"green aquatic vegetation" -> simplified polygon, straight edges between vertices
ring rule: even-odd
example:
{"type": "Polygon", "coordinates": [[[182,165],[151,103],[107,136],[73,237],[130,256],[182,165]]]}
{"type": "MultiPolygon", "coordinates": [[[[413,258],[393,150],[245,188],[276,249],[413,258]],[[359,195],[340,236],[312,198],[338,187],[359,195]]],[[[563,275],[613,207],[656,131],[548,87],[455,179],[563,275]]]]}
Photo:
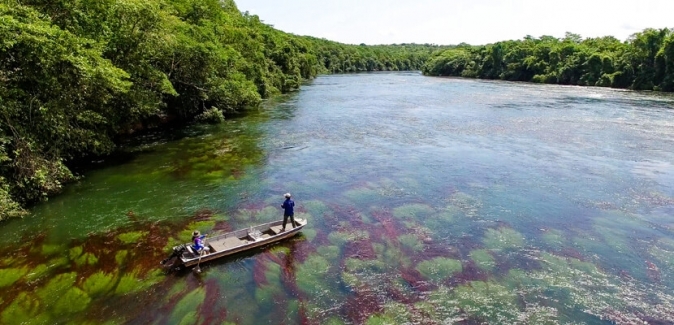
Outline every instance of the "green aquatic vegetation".
{"type": "Polygon", "coordinates": [[[301,206],[305,208],[308,213],[315,216],[323,218],[324,214],[330,211],[329,207],[324,203],[322,201],[316,200],[312,200],[301,203],[301,206]]]}
{"type": "Polygon", "coordinates": [[[199,175],[199,178],[204,179],[204,180],[212,183],[215,182],[221,182],[224,180],[231,180],[226,178],[232,175],[228,173],[223,170],[211,170],[213,171],[206,172],[199,175]]]}
{"type": "Polygon", "coordinates": [[[364,260],[356,258],[347,258],[344,262],[346,272],[347,271],[353,273],[370,272],[379,273],[383,272],[390,267],[385,262],[377,260],[364,260]]]}
{"type": "Polygon", "coordinates": [[[118,266],[119,266],[123,265],[125,261],[126,261],[129,254],[130,253],[126,250],[119,250],[115,255],[115,260],[118,266]]]}
{"type": "Polygon", "coordinates": [[[615,295],[619,288],[610,283],[610,279],[593,264],[588,262],[584,262],[573,258],[565,258],[544,252],[540,254],[541,265],[544,271],[532,272],[528,274],[532,281],[538,282],[540,286],[546,288],[547,294],[552,295],[555,299],[559,299],[569,306],[574,306],[585,309],[590,307],[604,310],[605,306],[620,306],[621,304],[615,295]],[[597,293],[593,292],[598,288],[602,288],[597,293]]]}
{"type": "Polygon", "coordinates": [[[74,259],[74,261],[78,266],[87,265],[93,265],[97,263],[98,259],[94,254],[90,253],[85,253],[74,259]]]}
{"type": "Polygon", "coordinates": [[[214,220],[204,220],[202,221],[198,221],[192,222],[184,229],[177,233],[176,237],[177,241],[173,240],[169,240],[169,242],[165,248],[166,250],[170,250],[174,246],[185,243],[192,242],[193,231],[198,230],[203,234],[208,234],[210,230],[215,227],[216,221],[214,220]]]}
{"type": "Polygon", "coordinates": [[[619,229],[613,229],[601,226],[595,226],[592,232],[581,232],[579,236],[572,239],[573,246],[587,256],[600,256],[610,263],[621,266],[620,268],[641,279],[646,279],[647,275],[643,259],[640,255],[642,254],[634,245],[629,242],[632,237],[631,233],[626,233],[619,229]]]}
{"type": "Polygon", "coordinates": [[[0,288],[9,286],[13,284],[21,278],[28,272],[28,268],[9,268],[5,269],[0,269],[0,288]]]}
{"type": "MultiPolygon", "coordinates": [[[[48,273],[50,267],[45,264],[40,264],[36,266],[26,274],[26,281],[33,281],[38,279],[48,273]]],[[[2,275],[0,275],[0,280],[2,277],[2,275]]],[[[3,286],[1,285],[0,285],[1,288],[3,286]]]]}
{"type": "Polygon", "coordinates": [[[413,320],[415,315],[410,310],[407,305],[402,304],[397,302],[390,302],[384,305],[383,310],[380,314],[370,316],[364,324],[372,325],[403,324],[409,324],[414,323],[413,320]]]}
{"type": "Polygon", "coordinates": [[[451,206],[446,206],[448,207],[438,209],[437,213],[433,214],[428,217],[416,221],[421,223],[426,227],[433,230],[434,236],[444,236],[448,234],[460,235],[469,231],[469,227],[471,226],[471,220],[465,217],[462,211],[455,207],[451,206]]]}
{"type": "Polygon", "coordinates": [[[299,323],[299,319],[300,311],[301,304],[299,300],[293,299],[288,301],[286,307],[285,312],[285,318],[292,321],[288,323],[299,323]]]}
{"type": "Polygon", "coordinates": [[[13,265],[12,264],[18,259],[16,257],[12,256],[8,256],[6,257],[0,258],[0,267],[13,265]]]}
{"type": "Polygon", "coordinates": [[[451,296],[461,310],[468,315],[485,321],[489,323],[497,323],[502,324],[513,323],[521,312],[517,304],[517,293],[495,282],[473,281],[467,284],[462,285],[454,289],[451,296]]]}
{"type": "Polygon", "coordinates": [[[237,212],[234,217],[237,221],[248,222],[252,221],[261,222],[269,222],[282,219],[283,214],[279,209],[269,206],[259,210],[251,209],[242,209],[237,212]]]}
{"type": "Polygon", "coordinates": [[[419,263],[418,264],[415,269],[427,279],[436,282],[440,282],[450,277],[454,274],[462,271],[462,266],[461,261],[456,260],[442,257],[438,257],[431,260],[426,260],[419,263]]]}
{"type": "Polygon", "coordinates": [[[435,209],[430,206],[423,204],[407,204],[409,205],[404,205],[393,209],[393,215],[397,218],[408,218],[415,219],[424,218],[429,216],[435,213],[435,209]]]}
{"type": "MultiPolygon", "coordinates": [[[[203,221],[199,221],[191,222],[187,227],[187,231],[189,232],[189,236],[186,236],[186,241],[191,241],[193,231],[195,230],[199,230],[202,234],[208,234],[209,231],[215,227],[216,221],[214,220],[201,220],[203,221]]],[[[181,239],[183,239],[182,236],[181,239]]]]}
{"type": "Polygon", "coordinates": [[[454,222],[462,213],[458,208],[450,205],[446,207],[439,210],[438,213],[431,216],[432,219],[436,219],[443,222],[448,224],[454,222]]]}
{"type": "Polygon", "coordinates": [[[319,246],[317,249],[317,253],[329,260],[331,260],[336,261],[339,257],[341,253],[341,251],[339,247],[338,246],[334,246],[330,245],[332,246],[319,246]]]}
{"type": "Polygon", "coordinates": [[[674,240],[669,239],[665,238],[661,238],[657,243],[649,248],[648,251],[651,256],[661,263],[668,269],[671,271],[674,271],[674,240]]]}
{"type": "Polygon", "coordinates": [[[377,200],[381,198],[379,191],[368,187],[359,187],[361,188],[356,188],[345,191],[343,195],[351,201],[358,205],[371,204],[377,200]]]}
{"type": "Polygon", "coordinates": [[[162,278],[162,270],[158,269],[151,272],[144,277],[137,276],[139,272],[135,271],[124,275],[120,278],[115,289],[114,293],[117,295],[124,295],[136,292],[141,291],[159,282],[162,278]]]}
{"type": "Polygon", "coordinates": [[[41,251],[42,255],[47,256],[53,255],[59,253],[66,251],[66,249],[63,245],[51,244],[43,244],[41,247],[41,251]]]}
{"type": "Polygon", "coordinates": [[[379,192],[381,196],[386,197],[399,197],[405,194],[405,190],[403,186],[399,184],[392,180],[384,178],[380,180],[377,186],[379,192]]]}
{"type": "Polygon", "coordinates": [[[649,233],[653,231],[648,220],[641,215],[626,212],[618,210],[611,210],[609,211],[602,211],[600,215],[592,219],[595,226],[604,227],[617,231],[624,232],[643,231],[649,233]]]}
{"type": "MultiPolygon", "coordinates": [[[[280,210],[270,206],[268,206],[259,211],[256,215],[256,220],[259,222],[269,222],[278,220],[282,218],[283,214],[280,210]]],[[[301,218],[300,213],[297,213],[296,216],[301,218]]],[[[306,216],[303,217],[306,218],[306,216]]]]}
{"type": "Polygon", "coordinates": [[[524,311],[518,318],[521,322],[521,324],[554,325],[559,324],[559,319],[558,313],[556,309],[551,307],[541,306],[534,304],[527,304],[527,305],[524,311]]]}
{"type": "Polygon", "coordinates": [[[397,247],[387,240],[386,244],[376,243],[372,245],[377,255],[377,260],[382,262],[393,267],[394,266],[409,267],[411,263],[410,257],[406,254],[405,254],[397,247]]]}
{"type": "MultiPolygon", "coordinates": [[[[78,320],[77,323],[79,325],[119,325],[123,324],[128,323],[119,318],[119,316],[118,315],[118,319],[107,319],[106,321],[96,320],[78,320]]],[[[69,323],[67,324],[73,324],[73,322],[69,323]]]]}
{"type": "Polygon", "coordinates": [[[288,255],[290,252],[290,248],[280,245],[275,245],[270,248],[270,252],[276,254],[281,254],[288,255]]]}
{"type": "MultiPolygon", "coordinates": [[[[305,220],[309,220],[311,221],[315,220],[310,213],[298,212],[296,212],[294,216],[296,220],[299,219],[305,220]]],[[[282,213],[278,213],[280,214],[275,214],[274,218],[276,218],[277,219],[272,219],[269,221],[280,220],[282,219],[282,213]]]]}
{"type": "Polygon", "coordinates": [[[367,325],[386,325],[399,324],[391,317],[387,315],[380,315],[376,314],[368,317],[364,324],[367,325]]]}
{"type": "Polygon", "coordinates": [[[469,253],[470,258],[474,261],[477,266],[481,269],[488,272],[492,271],[496,265],[496,262],[494,258],[491,254],[489,250],[482,249],[478,250],[474,250],[469,253]]]}
{"type": "Polygon", "coordinates": [[[493,250],[511,250],[523,247],[525,242],[523,236],[518,232],[511,228],[502,227],[497,229],[487,229],[483,242],[486,247],[493,250]]]}
{"type": "Polygon", "coordinates": [[[169,318],[171,323],[180,324],[197,324],[198,318],[197,310],[201,306],[205,299],[206,293],[205,288],[200,287],[186,294],[174,307],[169,318]]]}
{"type": "Polygon", "coordinates": [[[555,229],[547,229],[541,237],[546,246],[555,249],[559,249],[565,247],[565,240],[563,232],[555,229]]]}
{"type": "Polygon", "coordinates": [[[116,237],[123,243],[126,244],[130,244],[139,242],[140,239],[146,237],[148,234],[148,232],[142,231],[135,231],[133,232],[129,232],[120,234],[116,237]]]}
{"type": "Polygon", "coordinates": [[[455,207],[462,211],[467,217],[473,217],[477,216],[478,212],[482,205],[482,203],[477,199],[465,193],[461,192],[456,192],[458,193],[453,194],[449,199],[450,204],[455,207]]]}
{"type": "Polygon", "coordinates": [[[93,274],[86,279],[82,284],[82,289],[90,296],[95,296],[107,293],[113,290],[115,286],[115,276],[101,271],[93,274]]]}
{"type": "Polygon", "coordinates": [[[176,281],[172,286],[170,290],[164,295],[164,302],[167,303],[171,300],[179,295],[180,295],[187,290],[188,286],[186,281],[176,281]]]}
{"type": "Polygon", "coordinates": [[[62,295],[56,301],[51,309],[54,314],[57,315],[71,314],[75,313],[80,312],[86,309],[91,301],[91,298],[87,294],[87,293],[76,287],[71,287],[62,295]]]}
{"type": "Polygon", "coordinates": [[[49,268],[54,268],[54,269],[62,267],[66,267],[70,265],[70,263],[69,259],[64,256],[65,257],[52,258],[54,259],[49,260],[48,265],[49,268]]]}
{"type": "Polygon", "coordinates": [[[282,273],[281,266],[275,263],[267,263],[266,266],[265,277],[268,283],[273,284],[277,284],[281,282],[281,275],[282,273]]]}
{"type": "Polygon", "coordinates": [[[301,232],[302,236],[306,238],[308,241],[312,241],[316,236],[317,235],[317,231],[315,229],[311,228],[303,228],[301,232]]]}
{"type": "MultiPolygon", "coordinates": [[[[421,301],[415,302],[412,306],[416,311],[424,315],[426,315],[426,319],[435,320],[443,319],[447,324],[453,324],[458,321],[462,320],[462,318],[458,318],[458,319],[450,317],[459,313],[459,309],[456,307],[451,310],[444,310],[444,307],[438,305],[438,301],[430,302],[428,298],[421,301]]],[[[438,290],[431,292],[430,297],[433,297],[438,295],[441,290],[443,293],[448,295],[448,291],[446,287],[443,286],[438,290]]]]}
{"type": "Polygon", "coordinates": [[[25,292],[21,292],[11,303],[8,307],[4,309],[0,315],[3,324],[49,324],[51,321],[47,313],[43,313],[43,307],[41,302],[33,296],[25,292]]]}
{"type": "Polygon", "coordinates": [[[386,264],[385,262],[378,260],[363,260],[355,258],[347,258],[344,262],[344,267],[341,276],[342,281],[346,286],[354,288],[367,287],[383,288],[391,285],[387,272],[392,270],[395,266],[386,264]]]}
{"type": "Polygon", "coordinates": [[[369,239],[369,235],[366,231],[354,230],[349,230],[347,231],[336,231],[332,232],[328,235],[328,239],[332,244],[340,247],[344,245],[344,244],[348,242],[352,242],[360,240],[365,240],[369,239]]]}
{"type": "Polygon", "coordinates": [[[629,239],[628,233],[624,230],[596,225],[593,228],[594,231],[601,236],[603,240],[606,245],[614,250],[619,253],[627,253],[632,251],[632,250],[628,241],[629,239]]]}
{"type": "Polygon", "coordinates": [[[74,260],[81,256],[83,253],[83,246],[75,246],[77,247],[73,247],[69,250],[69,254],[68,255],[70,260],[74,260]]]}
{"type": "Polygon", "coordinates": [[[257,210],[251,209],[239,209],[234,215],[234,219],[238,221],[251,221],[255,219],[256,211],[257,210]]]}
{"type": "Polygon", "coordinates": [[[507,274],[501,281],[501,285],[502,284],[514,290],[520,290],[520,288],[534,288],[540,286],[540,281],[531,278],[529,274],[525,270],[519,269],[510,269],[507,274]]]}
{"type": "Polygon", "coordinates": [[[298,276],[296,280],[297,285],[300,290],[309,295],[316,295],[325,292],[329,292],[335,289],[330,286],[330,283],[325,281],[327,275],[330,271],[332,265],[328,260],[321,256],[316,255],[312,255],[296,268],[298,276]]]}
{"type": "Polygon", "coordinates": [[[417,236],[413,234],[405,234],[398,237],[399,242],[405,247],[415,252],[418,252],[423,250],[423,243],[419,240],[417,236]]]}
{"type": "Polygon", "coordinates": [[[68,290],[74,286],[77,276],[76,272],[72,272],[68,273],[59,274],[52,278],[47,284],[40,288],[36,289],[36,294],[45,305],[52,305],[57,300],[68,290]]]}
{"type": "Polygon", "coordinates": [[[650,315],[656,319],[666,319],[674,310],[674,296],[664,292],[657,286],[646,286],[629,278],[625,279],[605,274],[592,263],[584,262],[577,259],[560,257],[547,253],[540,253],[540,259],[544,269],[527,273],[524,277],[520,275],[521,279],[526,278],[529,282],[520,287],[532,293],[536,292],[526,288],[541,288],[550,301],[559,301],[557,305],[566,309],[565,314],[576,312],[580,310],[588,314],[607,319],[612,319],[616,316],[628,323],[644,322],[639,315],[650,315]]]}
{"type": "Polygon", "coordinates": [[[278,282],[274,285],[267,285],[260,287],[256,287],[254,296],[257,303],[262,304],[268,304],[275,301],[275,297],[282,295],[284,290],[280,287],[278,282]]]}
{"type": "Polygon", "coordinates": [[[355,288],[359,287],[365,284],[365,280],[364,282],[358,275],[348,272],[341,272],[341,280],[344,284],[344,285],[348,287],[355,288]]]}
{"type": "Polygon", "coordinates": [[[592,247],[591,249],[596,252],[607,251],[606,255],[617,260],[620,264],[638,263],[630,268],[634,274],[640,269],[641,263],[640,259],[635,258],[630,261],[630,256],[636,256],[641,253],[636,251],[630,240],[636,231],[643,232],[647,234],[653,233],[649,222],[645,220],[642,216],[625,212],[612,210],[613,211],[604,211],[597,217],[593,218],[593,230],[603,241],[602,247],[592,247]]]}
{"type": "Polygon", "coordinates": [[[279,220],[283,217],[283,213],[280,210],[273,207],[266,207],[263,209],[258,211],[255,215],[255,219],[259,222],[269,222],[279,220]]]}

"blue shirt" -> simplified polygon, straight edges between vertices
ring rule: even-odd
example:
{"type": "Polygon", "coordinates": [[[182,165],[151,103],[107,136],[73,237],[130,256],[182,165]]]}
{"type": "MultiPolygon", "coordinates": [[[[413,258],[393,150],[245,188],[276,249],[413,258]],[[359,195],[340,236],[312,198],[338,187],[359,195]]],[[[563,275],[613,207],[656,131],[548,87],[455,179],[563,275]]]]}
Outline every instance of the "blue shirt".
{"type": "Polygon", "coordinates": [[[202,235],[200,236],[195,236],[193,240],[194,240],[194,248],[197,248],[195,249],[200,250],[204,248],[203,242],[202,241],[205,236],[206,235],[202,235]]]}
{"type": "Polygon", "coordinates": [[[281,206],[284,210],[284,215],[289,215],[287,216],[294,215],[294,201],[289,198],[285,200],[281,206]]]}

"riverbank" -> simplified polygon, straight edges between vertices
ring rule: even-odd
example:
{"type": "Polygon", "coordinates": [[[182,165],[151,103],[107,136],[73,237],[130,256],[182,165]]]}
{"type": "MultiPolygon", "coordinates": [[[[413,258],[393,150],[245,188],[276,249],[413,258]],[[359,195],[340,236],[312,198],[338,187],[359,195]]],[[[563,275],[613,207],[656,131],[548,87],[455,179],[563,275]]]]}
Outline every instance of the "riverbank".
{"type": "Polygon", "coordinates": [[[0,203],[0,220],[23,215],[21,207],[61,192],[63,185],[77,179],[68,166],[74,161],[113,154],[117,147],[116,137],[120,134],[131,133],[169,117],[183,124],[194,121],[219,122],[229,115],[259,104],[262,99],[298,89],[302,82],[323,73],[420,69],[428,55],[441,47],[429,45],[356,46],[285,33],[265,24],[256,16],[240,12],[233,1],[208,0],[172,2],[151,1],[107,2],[94,5],[88,2],[62,3],[47,6],[40,1],[25,1],[20,4],[0,4],[0,38],[6,41],[0,50],[0,75],[3,80],[0,96],[3,100],[0,122],[0,203]]]}

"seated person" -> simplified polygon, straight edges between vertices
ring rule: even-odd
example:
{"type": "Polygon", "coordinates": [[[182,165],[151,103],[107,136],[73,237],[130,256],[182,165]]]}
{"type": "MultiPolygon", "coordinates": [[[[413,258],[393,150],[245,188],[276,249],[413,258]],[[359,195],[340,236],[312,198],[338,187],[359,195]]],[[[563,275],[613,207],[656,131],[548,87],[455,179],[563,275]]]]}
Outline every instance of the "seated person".
{"type": "Polygon", "coordinates": [[[205,235],[200,235],[200,232],[197,230],[193,232],[193,236],[192,239],[194,244],[191,248],[200,255],[208,254],[209,252],[209,248],[204,246],[203,241],[203,239],[207,236],[205,235]]]}

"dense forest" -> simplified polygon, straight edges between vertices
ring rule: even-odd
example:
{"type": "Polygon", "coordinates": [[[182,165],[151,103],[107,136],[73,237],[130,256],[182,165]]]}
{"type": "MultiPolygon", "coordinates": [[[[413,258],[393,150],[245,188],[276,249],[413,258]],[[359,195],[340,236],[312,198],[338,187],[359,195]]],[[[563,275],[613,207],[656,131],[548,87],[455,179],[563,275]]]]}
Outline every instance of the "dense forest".
{"type": "Polygon", "coordinates": [[[302,81],[323,73],[395,70],[419,70],[437,46],[427,45],[362,46],[340,44],[335,42],[285,33],[265,24],[256,16],[240,12],[232,0],[8,0],[0,4],[0,219],[22,215],[26,204],[44,199],[49,195],[59,192],[63,184],[76,178],[69,167],[70,162],[85,157],[107,155],[115,150],[119,135],[171,121],[219,121],[229,114],[257,104],[264,98],[297,89],[302,81]]]}
{"type": "Polygon", "coordinates": [[[299,88],[302,82],[319,74],[369,71],[421,70],[427,75],[468,77],[668,91],[674,90],[674,36],[670,30],[644,30],[624,43],[612,37],[583,39],[572,33],[561,39],[546,37],[501,42],[485,46],[445,46],[408,44],[372,46],[340,44],[332,41],[282,32],[264,23],[257,16],[240,12],[233,0],[8,0],[0,2],[0,220],[25,214],[24,206],[59,192],[64,184],[77,179],[69,167],[72,162],[89,157],[110,155],[116,149],[118,137],[143,129],[157,127],[169,122],[219,122],[229,115],[260,103],[262,99],[299,88]]]}
{"type": "Polygon", "coordinates": [[[499,42],[484,46],[476,46],[462,45],[436,53],[423,68],[424,74],[438,76],[460,76],[465,77],[573,85],[613,87],[640,90],[674,91],[674,32],[669,29],[648,29],[633,35],[625,43],[613,37],[589,38],[583,39],[577,34],[568,33],[561,39],[548,36],[537,38],[528,36],[521,40],[499,42]]]}

